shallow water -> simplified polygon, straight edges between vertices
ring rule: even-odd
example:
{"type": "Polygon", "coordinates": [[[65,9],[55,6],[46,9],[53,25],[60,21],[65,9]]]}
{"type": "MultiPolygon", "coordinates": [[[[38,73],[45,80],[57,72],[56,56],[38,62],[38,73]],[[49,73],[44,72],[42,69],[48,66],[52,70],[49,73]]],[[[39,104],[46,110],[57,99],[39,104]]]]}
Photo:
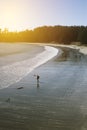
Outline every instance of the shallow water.
{"type": "MultiPolygon", "coordinates": [[[[14,83],[18,82],[19,81],[24,77],[27,75],[33,70],[37,67],[46,62],[50,59],[56,55],[57,55],[58,51],[58,49],[48,46],[44,46],[43,49],[43,50],[44,51],[36,53],[33,50],[34,54],[33,54],[29,52],[27,52],[25,53],[26,55],[25,54],[24,56],[24,49],[22,55],[17,54],[13,55],[9,55],[9,58],[7,56],[5,56],[2,58],[1,56],[0,60],[1,64],[2,64],[4,65],[0,66],[0,89],[2,89],[8,87],[14,83]],[[10,61],[9,64],[4,63],[4,62],[5,61],[7,60],[5,59],[10,59],[11,63],[10,61]],[[18,57],[21,57],[22,59],[23,60],[18,60],[18,57]],[[3,62],[2,59],[4,60],[3,62]],[[27,59],[26,56],[27,55],[27,59]],[[29,54],[29,58],[28,56],[29,54]],[[32,54],[32,58],[31,56],[32,54]],[[25,57],[25,60],[24,58],[25,57]]],[[[31,48],[31,45],[29,48],[29,44],[27,47],[26,43],[24,47],[28,48],[30,49],[26,51],[29,51],[31,49],[35,50],[36,49],[35,46],[31,48]]],[[[13,44],[14,48],[16,48],[16,44],[15,47],[13,44]]],[[[20,48],[21,48],[22,45],[20,45],[20,48]]],[[[20,51],[21,49],[19,49],[19,53],[20,51]]],[[[38,47],[39,49],[39,46],[38,47]]]]}
{"type": "Polygon", "coordinates": [[[39,67],[33,71],[27,76],[20,81],[20,82],[13,85],[9,88],[4,89],[0,91],[0,128],[4,130],[86,130],[87,128],[86,121],[87,123],[87,79],[86,81],[87,73],[87,61],[86,56],[85,56],[81,54],[77,56],[73,49],[71,52],[69,49],[65,49],[66,54],[64,52],[60,58],[56,57],[52,60],[45,64],[39,67]],[[38,85],[36,79],[33,75],[35,74],[39,74],[40,76],[40,82],[38,85]],[[19,87],[23,87],[25,88],[18,90],[17,88],[19,87]],[[8,98],[10,98],[10,101],[7,101],[8,98]]]}

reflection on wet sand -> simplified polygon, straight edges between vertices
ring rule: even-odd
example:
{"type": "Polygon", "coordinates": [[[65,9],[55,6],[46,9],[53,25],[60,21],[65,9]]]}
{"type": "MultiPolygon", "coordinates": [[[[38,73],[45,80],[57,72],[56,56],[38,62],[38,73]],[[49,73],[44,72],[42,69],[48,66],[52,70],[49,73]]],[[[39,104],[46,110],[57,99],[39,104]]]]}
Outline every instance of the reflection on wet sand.
{"type": "Polygon", "coordinates": [[[67,49],[63,48],[59,47],[63,50],[63,52],[60,57],[57,57],[59,58],[55,60],[62,62],[63,61],[70,61],[70,60],[74,62],[79,62],[83,60],[84,58],[84,54],[80,53],[79,50],[66,48],[67,49]]]}
{"type": "Polygon", "coordinates": [[[37,86],[38,89],[40,87],[40,83],[38,81],[37,86]]]}

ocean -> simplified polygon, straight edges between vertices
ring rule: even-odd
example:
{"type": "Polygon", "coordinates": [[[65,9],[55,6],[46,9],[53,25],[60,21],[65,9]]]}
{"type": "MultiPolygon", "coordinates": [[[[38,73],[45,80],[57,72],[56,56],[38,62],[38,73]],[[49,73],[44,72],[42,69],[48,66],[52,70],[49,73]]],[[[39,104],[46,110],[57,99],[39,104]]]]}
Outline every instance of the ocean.
{"type": "MultiPolygon", "coordinates": [[[[58,51],[56,48],[51,47],[47,46],[43,46],[44,50],[44,51],[39,53],[38,51],[37,55],[34,51],[35,55],[30,53],[29,51],[28,53],[28,49],[26,53],[25,51],[25,48],[26,46],[26,50],[28,46],[29,49],[29,45],[27,45],[25,44],[25,46],[24,45],[23,43],[22,45],[17,44],[19,45],[16,44],[15,46],[13,45],[14,46],[13,50],[15,50],[14,54],[13,52],[12,52],[9,49],[10,48],[12,48],[12,47],[13,46],[8,44],[8,47],[5,49],[8,49],[9,51],[7,56],[3,54],[5,53],[5,54],[7,53],[5,52],[2,53],[4,56],[3,55],[3,59],[1,56],[0,62],[2,65],[0,67],[0,89],[5,88],[16,82],[20,81],[21,79],[27,75],[33,70],[37,67],[51,59],[53,57],[57,55],[58,51]],[[10,62],[6,64],[5,60],[10,60],[10,62]],[[22,46],[22,51],[20,55],[21,46],[22,46]],[[21,58],[21,62],[20,59],[18,62],[18,57],[21,58]],[[28,57],[28,55],[33,55],[30,57],[28,57]],[[19,53],[17,54],[16,55],[17,51],[16,53],[17,50],[19,53]],[[23,52],[23,47],[24,47],[24,51],[23,52]],[[27,60],[26,58],[27,56],[27,60]],[[19,47],[20,46],[20,49],[19,47]]],[[[4,47],[1,43],[1,49],[5,51],[4,49],[5,45],[4,43],[4,47]]],[[[34,49],[36,48],[31,48],[34,49]]],[[[7,44],[6,45],[7,47],[7,44]]]]}
{"type": "MultiPolygon", "coordinates": [[[[21,80],[18,82],[13,83],[13,84],[8,87],[1,89],[0,90],[0,129],[3,130],[86,130],[87,128],[87,75],[87,56],[81,53],[77,53],[77,51],[73,49],[65,48],[64,47],[60,48],[56,47],[58,50],[62,49],[62,53],[59,57],[59,52],[55,52],[58,54],[43,64],[41,64],[38,66],[25,76],[23,76],[21,80]],[[40,76],[39,83],[37,83],[37,78],[33,75],[37,75],[37,74],[40,76]]],[[[43,54],[45,50],[41,47],[39,49],[41,56],[43,54]]],[[[39,46],[38,47],[33,49],[37,50],[39,46]]],[[[20,59],[21,61],[22,63],[22,59],[20,59]]],[[[37,53],[36,51],[35,56],[37,53]]],[[[48,56],[47,54],[46,57],[48,56]]]]}

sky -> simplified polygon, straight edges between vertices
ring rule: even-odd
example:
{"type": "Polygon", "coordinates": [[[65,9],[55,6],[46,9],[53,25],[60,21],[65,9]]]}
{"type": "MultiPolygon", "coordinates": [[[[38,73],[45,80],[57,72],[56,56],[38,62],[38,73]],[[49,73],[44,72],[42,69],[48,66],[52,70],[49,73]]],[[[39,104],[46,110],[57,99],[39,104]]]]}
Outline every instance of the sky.
{"type": "Polygon", "coordinates": [[[7,28],[12,31],[20,30],[33,29],[40,26],[43,26],[48,25],[46,26],[62,25],[68,26],[75,25],[82,25],[86,26],[87,24],[87,0],[0,0],[0,28],[2,29],[7,28]]]}

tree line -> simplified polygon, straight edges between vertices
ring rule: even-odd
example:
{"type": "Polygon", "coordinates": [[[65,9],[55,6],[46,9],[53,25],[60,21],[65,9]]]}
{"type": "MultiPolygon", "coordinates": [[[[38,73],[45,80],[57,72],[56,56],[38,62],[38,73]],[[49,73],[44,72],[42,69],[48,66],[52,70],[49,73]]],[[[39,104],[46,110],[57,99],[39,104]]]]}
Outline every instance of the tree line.
{"type": "Polygon", "coordinates": [[[84,44],[87,44],[87,26],[63,26],[57,25],[59,26],[46,26],[38,27],[33,30],[28,30],[17,32],[9,32],[8,29],[4,29],[4,30],[3,32],[0,28],[0,42],[34,42],[47,43],[54,42],[52,43],[57,43],[70,44],[72,42],[80,42],[84,44]]]}

